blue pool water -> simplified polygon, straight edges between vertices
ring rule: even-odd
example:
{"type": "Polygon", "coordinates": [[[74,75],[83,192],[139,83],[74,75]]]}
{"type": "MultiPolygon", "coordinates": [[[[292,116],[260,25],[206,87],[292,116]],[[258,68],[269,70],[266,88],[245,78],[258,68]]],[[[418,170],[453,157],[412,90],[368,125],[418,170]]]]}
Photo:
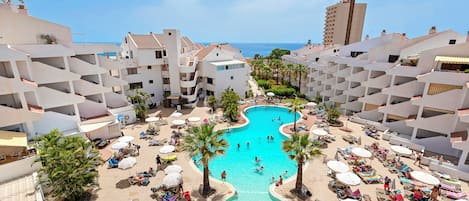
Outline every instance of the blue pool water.
{"type": "MultiPolygon", "coordinates": [[[[271,184],[271,178],[275,177],[276,180],[288,170],[288,175],[283,176],[284,180],[295,174],[297,169],[295,162],[289,159],[285,152],[281,149],[282,141],[287,138],[278,132],[282,123],[290,123],[294,121],[293,113],[289,113],[287,108],[261,106],[248,109],[247,116],[250,122],[246,127],[233,129],[231,132],[224,134],[230,145],[224,156],[219,156],[209,162],[209,168],[213,177],[220,179],[221,171],[226,170],[227,174],[227,182],[233,184],[239,194],[232,200],[247,201],[264,201],[275,200],[270,196],[268,188],[271,184]],[[264,166],[264,171],[257,174],[255,170],[258,166],[254,160],[257,155],[261,160],[260,165],[264,166]],[[274,140],[268,141],[267,138],[268,135],[274,136],[274,140]],[[251,142],[249,148],[245,145],[247,141],[251,142]],[[240,143],[240,149],[236,148],[238,143],[240,143]],[[277,120],[280,116],[280,122],[277,120]]],[[[297,120],[300,116],[297,112],[297,120]]],[[[203,171],[200,164],[199,169],[203,171]]]]}

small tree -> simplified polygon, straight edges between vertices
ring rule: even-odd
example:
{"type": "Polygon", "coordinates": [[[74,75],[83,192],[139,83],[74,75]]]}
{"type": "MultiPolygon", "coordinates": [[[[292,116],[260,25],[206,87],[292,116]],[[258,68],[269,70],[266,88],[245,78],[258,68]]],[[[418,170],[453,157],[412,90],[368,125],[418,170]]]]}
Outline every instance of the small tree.
{"type": "Polygon", "coordinates": [[[150,97],[148,93],[141,91],[138,89],[136,89],[132,95],[127,96],[134,105],[135,112],[137,117],[142,121],[146,120],[145,119],[149,108],[147,102],[149,101],[150,97]]]}
{"type": "Polygon", "coordinates": [[[183,149],[189,152],[192,157],[199,157],[203,167],[203,184],[202,195],[205,196],[209,195],[212,190],[210,186],[209,179],[209,161],[216,157],[217,155],[221,155],[225,154],[225,149],[227,149],[229,145],[227,141],[222,138],[224,131],[222,130],[214,131],[215,124],[203,124],[200,126],[189,127],[188,134],[184,139],[183,149]]]}
{"type": "Polygon", "coordinates": [[[232,90],[232,89],[228,87],[222,94],[221,99],[223,111],[225,115],[225,116],[229,117],[231,121],[233,121],[237,120],[238,112],[239,101],[240,99],[239,95],[232,90]]]}
{"type": "Polygon", "coordinates": [[[340,117],[341,113],[336,107],[331,106],[331,107],[326,108],[327,117],[327,121],[331,123],[337,123],[337,119],[340,117]]]}
{"type": "Polygon", "coordinates": [[[297,193],[301,193],[302,185],[303,164],[308,160],[312,158],[316,157],[322,154],[318,148],[319,144],[317,142],[313,143],[308,139],[309,135],[304,135],[300,136],[299,134],[295,133],[289,138],[283,141],[282,148],[288,155],[291,160],[295,160],[297,163],[297,175],[295,187],[294,191],[297,193]]]}
{"type": "Polygon", "coordinates": [[[302,64],[298,64],[295,68],[294,70],[296,74],[298,77],[298,92],[301,93],[301,82],[302,76],[308,72],[307,70],[308,70],[306,66],[302,64]]]}
{"type": "Polygon", "coordinates": [[[208,100],[208,104],[211,108],[213,114],[214,110],[215,112],[218,102],[217,98],[215,96],[211,95],[210,97],[209,95],[207,102],[208,100]]]}
{"type": "Polygon", "coordinates": [[[61,200],[70,200],[68,201],[82,200],[85,193],[97,186],[97,179],[98,175],[97,168],[102,162],[96,149],[94,149],[91,143],[86,141],[81,137],[64,137],[62,133],[57,129],[53,129],[49,134],[42,136],[37,139],[38,158],[34,162],[40,162],[42,165],[39,171],[40,177],[40,183],[49,186],[52,190],[51,192],[54,197],[61,200]]]}

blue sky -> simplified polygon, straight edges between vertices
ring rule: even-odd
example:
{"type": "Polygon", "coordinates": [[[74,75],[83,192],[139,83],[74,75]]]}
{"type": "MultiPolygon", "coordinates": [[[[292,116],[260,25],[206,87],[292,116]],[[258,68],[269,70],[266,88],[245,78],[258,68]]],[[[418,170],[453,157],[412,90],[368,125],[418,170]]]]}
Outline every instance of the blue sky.
{"type": "MultiPolygon", "coordinates": [[[[81,42],[120,42],[127,32],[139,33],[158,32],[165,28],[176,28],[196,42],[304,42],[310,39],[315,43],[321,42],[326,7],[339,0],[142,0],[132,1],[116,0],[112,1],[96,0],[69,0],[65,1],[57,0],[25,1],[33,16],[71,27],[74,34],[74,41],[81,42]]],[[[435,25],[439,31],[449,29],[465,34],[469,28],[467,21],[469,17],[469,0],[355,0],[359,2],[364,2],[368,3],[363,36],[368,34],[372,37],[378,36],[382,29],[392,32],[406,33],[410,37],[426,34],[431,26],[435,25]]]]}

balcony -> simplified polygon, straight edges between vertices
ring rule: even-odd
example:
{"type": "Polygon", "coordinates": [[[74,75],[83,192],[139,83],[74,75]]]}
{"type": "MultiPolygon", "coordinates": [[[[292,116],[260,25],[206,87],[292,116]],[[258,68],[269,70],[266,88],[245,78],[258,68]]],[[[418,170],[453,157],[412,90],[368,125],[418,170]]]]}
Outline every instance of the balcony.
{"type": "Polygon", "coordinates": [[[102,76],[103,85],[106,87],[121,86],[128,85],[128,82],[122,79],[116,78],[107,74],[103,75],[102,76]]]}
{"type": "Polygon", "coordinates": [[[30,108],[26,109],[16,108],[0,105],[0,113],[1,113],[3,117],[9,117],[7,118],[2,118],[0,121],[0,127],[4,127],[12,125],[19,124],[32,121],[35,121],[41,118],[43,114],[42,108],[35,106],[31,106],[30,108]]]}
{"type": "Polygon", "coordinates": [[[73,84],[75,89],[75,93],[82,96],[86,96],[103,93],[111,92],[112,90],[111,88],[100,86],[102,85],[95,84],[85,80],[75,80],[77,81],[73,81],[73,84]]]}
{"type": "Polygon", "coordinates": [[[124,69],[128,67],[135,67],[137,66],[133,59],[114,59],[101,56],[98,57],[99,65],[101,67],[110,70],[120,70],[124,69]]]}
{"type": "Polygon", "coordinates": [[[336,80],[337,79],[333,76],[327,79],[322,83],[325,85],[331,85],[335,84],[336,80]]]}
{"type": "Polygon", "coordinates": [[[87,62],[80,60],[81,59],[71,57],[69,60],[70,71],[71,71],[78,74],[83,76],[86,75],[91,75],[102,74],[107,73],[107,70],[96,65],[91,64],[87,62]]]}
{"type": "Polygon", "coordinates": [[[392,104],[387,105],[383,107],[380,107],[379,110],[380,112],[390,114],[404,117],[408,117],[414,115],[416,115],[418,111],[418,106],[413,105],[410,101],[405,101],[400,103],[392,105],[392,104]]]}
{"type": "Polygon", "coordinates": [[[63,132],[64,131],[76,130],[78,129],[77,125],[77,121],[78,119],[73,115],[69,115],[57,112],[51,111],[46,111],[41,119],[33,122],[35,129],[37,133],[44,134],[49,133],[52,129],[56,128],[63,132]]]}
{"type": "Polygon", "coordinates": [[[349,89],[344,91],[344,94],[347,95],[359,97],[363,97],[365,93],[365,90],[366,88],[362,86],[357,86],[357,87],[349,89]]]}
{"type": "Polygon", "coordinates": [[[333,96],[334,89],[333,91],[333,89],[329,89],[321,92],[320,93],[321,96],[325,96],[329,97],[333,96]]]}
{"type": "Polygon", "coordinates": [[[351,101],[353,102],[349,102],[341,105],[340,107],[344,109],[353,111],[357,112],[361,111],[363,103],[358,101],[351,101]]]}
{"type": "Polygon", "coordinates": [[[330,101],[332,101],[338,103],[345,103],[346,101],[346,95],[337,95],[339,96],[335,96],[330,99],[330,101]]]}
{"type": "Polygon", "coordinates": [[[39,84],[44,84],[60,82],[64,82],[74,80],[79,80],[81,76],[77,74],[64,70],[39,62],[35,61],[31,63],[32,79],[38,83],[39,84]]]}
{"type": "Polygon", "coordinates": [[[441,109],[446,110],[456,110],[460,108],[460,102],[463,95],[463,90],[461,89],[455,89],[448,91],[434,95],[424,95],[422,98],[418,99],[412,100],[412,104],[416,105],[429,107],[441,109]]]}
{"type": "Polygon", "coordinates": [[[440,83],[438,84],[453,85],[462,86],[466,84],[466,83],[469,79],[469,74],[464,73],[450,72],[434,71],[432,72],[417,76],[418,80],[421,82],[440,83]]]}
{"type": "Polygon", "coordinates": [[[20,92],[33,91],[34,91],[36,86],[21,81],[21,80],[14,78],[9,78],[1,76],[0,77],[0,87],[0,95],[11,94],[20,92]]]}
{"type": "Polygon", "coordinates": [[[394,63],[382,62],[375,62],[365,65],[364,66],[365,69],[375,71],[387,71],[385,70],[389,69],[395,65],[394,63]]]}
{"type": "Polygon", "coordinates": [[[82,96],[80,96],[73,94],[65,93],[57,90],[46,87],[38,87],[37,91],[37,95],[40,105],[46,109],[51,108],[58,107],[75,104],[83,102],[86,99],[82,96]]]}
{"type": "Polygon", "coordinates": [[[460,119],[460,121],[467,123],[469,123],[469,109],[461,109],[460,111],[459,109],[457,113],[460,119]]]}
{"type": "Polygon", "coordinates": [[[341,70],[339,70],[336,74],[336,76],[339,77],[347,77],[351,75],[351,70],[353,70],[349,67],[346,68],[341,70]]]}
{"type": "Polygon", "coordinates": [[[197,93],[201,85],[201,83],[198,83],[195,88],[195,89],[192,90],[191,93],[190,93],[186,95],[181,95],[181,97],[185,99],[189,102],[192,102],[196,100],[197,98],[197,93]]]}
{"type": "Polygon", "coordinates": [[[195,86],[198,78],[198,75],[199,71],[196,71],[193,77],[190,78],[192,79],[187,80],[183,80],[183,79],[182,77],[180,81],[180,86],[184,88],[188,88],[193,87],[195,86]]]}
{"type": "Polygon", "coordinates": [[[362,82],[368,78],[368,72],[369,71],[365,70],[363,71],[362,71],[352,74],[348,77],[344,78],[348,81],[358,82],[362,82]]]}
{"type": "Polygon", "coordinates": [[[415,96],[422,95],[422,94],[424,90],[425,84],[417,81],[417,80],[409,82],[401,85],[395,85],[388,88],[384,88],[382,91],[383,94],[385,94],[403,97],[411,98],[415,96]]]}
{"type": "Polygon", "coordinates": [[[363,111],[362,112],[355,114],[357,115],[361,118],[377,122],[379,122],[383,120],[383,113],[381,113],[377,110],[379,109],[373,109],[375,110],[363,111]]]}
{"type": "Polygon", "coordinates": [[[197,57],[182,57],[180,60],[181,65],[180,68],[180,72],[183,73],[191,73],[195,72],[197,63],[198,63],[197,57]]]}
{"type": "Polygon", "coordinates": [[[399,76],[408,77],[415,77],[423,72],[422,71],[420,68],[413,67],[403,66],[398,65],[398,66],[386,70],[386,74],[399,76]]]}
{"type": "Polygon", "coordinates": [[[457,115],[451,114],[441,114],[443,115],[432,116],[434,117],[423,118],[419,118],[415,120],[408,120],[407,123],[408,126],[419,128],[426,130],[427,130],[438,133],[449,133],[453,132],[453,124],[457,119],[457,115]]]}
{"type": "Polygon", "coordinates": [[[331,87],[334,89],[343,90],[349,89],[348,88],[349,83],[348,81],[344,81],[344,82],[339,83],[331,87]]]}
{"type": "Polygon", "coordinates": [[[382,89],[390,86],[392,76],[386,75],[382,75],[380,76],[375,78],[371,78],[361,84],[364,86],[376,88],[378,88],[382,89]]]}
{"type": "Polygon", "coordinates": [[[108,111],[106,107],[103,103],[97,103],[97,102],[86,99],[83,103],[79,103],[78,106],[79,111],[81,120],[83,121],[103,117],[108,115],[108,111]]]}
{"type": "MultiPolygon", "coordinates": [[[[388,122],[384,122],[383,124],[384,126],[389,128],[392,131],[398,132],[400,135],[401,136],[412,136],[413,131],[413,127],[409,127],[406,122],[406,120],[397,120],[399,121],[388,122]]],[[[404,138],[410,139],[410,137],[406,137],[404,138]]]]}
{"type": "Polygon", "coordinates": [[[104,94],[106,102],[107,107],[113,109],[123,107],[125,107],[129,105],[125,96],[111,92],[104,94]]]}
{"type": "Polygon", "coordinates": [[[360,101],[364,103],[367,103],[375,105],[381,105],[379,106],[386,104],[387,98],[388,96],[384,94],[377,92],[379,93],[377,93],[370,95],[369,95],[359,98],[359,102],[360,101]]]}

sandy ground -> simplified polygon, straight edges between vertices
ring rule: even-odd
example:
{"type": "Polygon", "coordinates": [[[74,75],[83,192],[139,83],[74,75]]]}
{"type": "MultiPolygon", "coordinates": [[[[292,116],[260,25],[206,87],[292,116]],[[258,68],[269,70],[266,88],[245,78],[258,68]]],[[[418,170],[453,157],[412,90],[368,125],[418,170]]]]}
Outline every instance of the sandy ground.
{"type": "MultiPolygon", "coordinates": [[[[148,124],[144,123],[138,123],[126,127],[123,131],[126,135],[135,137],[132,143],[141,145],[140,155],[136,157],[137,161],[135,166],[126,170],[122,170],[117,168],[111,169],[107,169],[107,163],[99,167],[99,184],[100,188],[96,191],[96,200],[113,200],[117,201],[140,200],[152,200],[150,188],[160,186],[165,175],[163,171],[158,171],[156,177],[151,177],[149,186],[128,186],[127,178],[139,172],[147,171],[150,167],[157,168],[155,158],[158,153],[161,146],[148,146],[148,140],[139,139],[139,133],[147,129],[148,124]]],[[[201,172],[195,170],[187,153],[179,152],[177,153],[178,160],[172,163],[179,165],[183,168],[183,185],[184,191],[190,191],[194,200],[221,200],[223,196],[232,192],[228,185],[217,181],[211,180],[211,186],[217,190],[217,193],[207,199],[202,198],[198,193],[199,185],[202,184],[202,176],[201,172]]],[[[186,109],[181,112],[185,115],[176,119],[184,119],[195,116],[203,118],[214,116],[208,112],[210,108],[204,107],[198,107],[194,109],[186,109]]],[[[174,118],[168,116],[176,110],[169,108],[158,108],[158,110],[152,112],[151,116],[157,116],[161,113],[163,117],[170,125],[174,118]]],[[[165,126],[160,126],[161,130],[159,135],[155,137],[157,139],[170,138],[171,131],[176,129],[171,129],[169,124],[165,126]]],[[[228,125],[225,123],[216,125],[216,129],[226,128],[228,125]]],[[[159,154],[163,157],[166,154],[159,154]]],[[[110,146],[105,148],[110,150],[110,146]]]]}
{"type": "MultiPolygon", "coordinates": [[[[310,161],[303,175],[303,183],[312,193],[312,197],[308,200],[319,200],[324,201],[337,200],[335,193],[328,189],[328,182],[332,180],[327,174],[328,168],[321,157],[310,161]]],[[[332,134],[336,136],[336,141],[330,143],[327,149],[321,149],[322,153],[326,155],[328,159],[333,159],[337,148],[350,146],[350,144],[342,139],[343,135],[350,134],[336,128],[330,127],[332,134]]],[[[364,145],[369,145],[375,142],[379,142],[380,146],[383,146],[389,149],[391,145],[386,141],[380,140],[376,140],[363,134],[361,125],[351,122],[346,123],[348,128],[352,129],[351,134],[356,137],[361,136],[362,141],[362,145],[355,145],[353,146],[364,147],[364,145]]],[[[296,179],[296,175],[295,175],[283,185],[279,187],[275,187],[275,192],[283,196],[289,200],[298,200],[289,191],[294,188],[296,179]]],[[[372,201],[376,201],[375,188],[383,188],[383,184],[366,184],[362,182],[359,186],[352,186],[352,190],[360,189],[361,193],[370,195],[372,201]]],[[[384,167],[378,159],[371,160],[367,158],[367,163],[377,170],[377,174],[390,177],[392,179],[398,180],[397,175],[390,173],[387,167],[384,167]]],[[[401,157],[402,160],[414,170],[420,170],[428,172],[428,167],[424,166],[421,168],[413,164],[414,160],[409,158],[401,157]]],[[[462,182],[462,188],[463,192],[469,192],[468,182],[462,182]]],[[[396,188],[402,190],[402,185],[398,182],[396,182],[396,188]]],[[[340,161],[346,162],[341,156],[340,161]]],[[[344,118],[342,121],[346,121],[344,118]]]]}

